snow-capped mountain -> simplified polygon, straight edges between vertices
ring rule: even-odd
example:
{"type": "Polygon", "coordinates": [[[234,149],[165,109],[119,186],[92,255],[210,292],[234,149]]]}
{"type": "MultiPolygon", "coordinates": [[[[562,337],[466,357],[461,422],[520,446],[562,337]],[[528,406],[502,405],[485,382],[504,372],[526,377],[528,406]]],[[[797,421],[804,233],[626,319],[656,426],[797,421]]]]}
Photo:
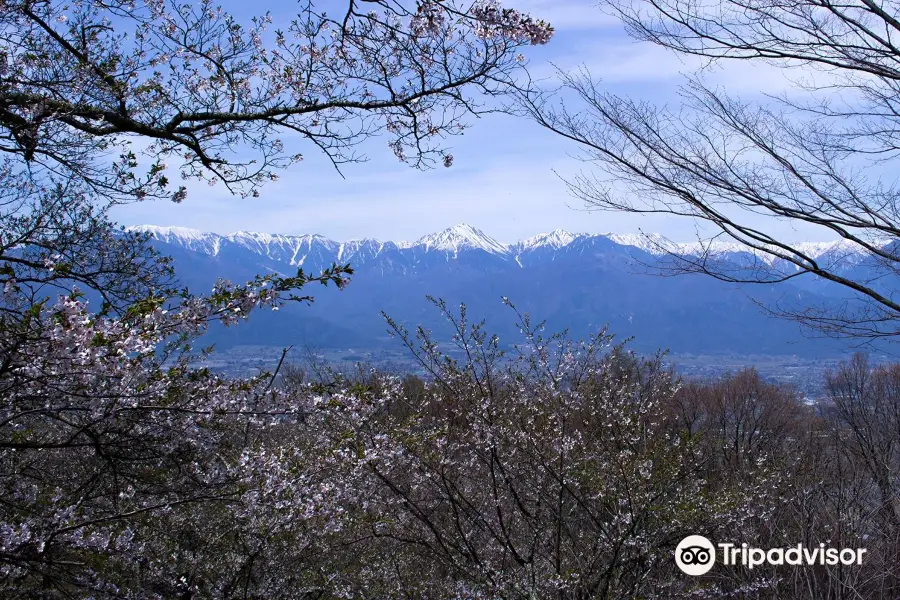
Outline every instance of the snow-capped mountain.
{"type": "Polygon", "coordinates": [[[577,239],[584,236],[586,234],[576,234],[560,229],[558,229],[547,233],[543,233],[520,241],[517,245],[520,249],[524,250],[543,247],[547,247],[559,249],[569,245],[577,239]]]}
{"type": "MultiPolygon", "coordinates": [[[[690,256],[707,256],[722,260],[734,259],[742,255],[749,256],[771,265],[777,263],[780,259],[767,252],[755,249],[733,241],[699,241],[681,243],[672,241],[658,234],[607,234],[606,237],[618,244],[638,248],[652,255],[659,256],[672,254],[690,256]]],[[[790,246],[810,259],[817,260],[824,258],[830,258],[857,262],[868,255],[866,249],[849,240],[832,240],[834,241],[790,243],[790,246]]],[[[786,254],[791,254],[771,244],[770,249],[786,254]]],[[[886,246],[890,241],[886,240],[876,245],[886,246]]]]}
{"type": "Polygon", "coordinates": [[[340,246],[335,242],[319,235],[311,235],[293,236],[241,231],[224,236],[228,241],[265,257],[292,265],[302,266],[310,254],[314,255],[319,254],[323,256],[330,255],[338,252],[340,246]]]}
{"type": "Polygon", "coordinates": [[[461,250],[472,249],[477,249],[497,255],[505,255],[509,253],[509,248],[484,233],[480,230],[465,224],[458,224],[443,231],[423,236],[411,246],[423,246],[426,251],[436,250],[451,253],[456,257],[461,250]]]}
{"type": "Polygon", "coordinates": [[[184,227],[144,225],[126,228],[130,231],[139,231],[147,233],[155,240],[169,244],[177,245],[186,249],[214,256],[218,254],[223,236],[214,233],[210,233],[184,227]]]}
{"type": "Polygon", "coordinates": [[[670,252],[677,252],[679,249],[679,245],[658,234],[649,234],[631,233],[621,234],[611,233],[604,236],[616,243],[625,246],[634,247],[653,255],[660,255],[670,252]]]}
{"type": "MultiPolygon", "coordinates": [[[[254,317],[254,324],[213,333],[216,343],[282,345],[311,343],[324,347],[366,347],[386,340],[381,310],[412,325],[421,324],[438,332],[447,325],[423,299],[427,295],[443,298],[450,304],[466,302],[471,315],[486,319],[501,336],[513,340],[517,330],[499,298],[507,296],[524,312],[545,320],[553,330],[568,328],[579,336],[606,324],[619,336],[635,336],[635,347],[651,350],[669,348],[676,352],[812,353],[834,350],[834,345],[804,337],[794,323],[767,317],[754,303],[781,305],[788,299],[818,304],[841,301],[842,288],[804,275],[779,286],[735,286],[706,276],[658,277],[648,274],[647,265],[668,260],[668,253],[710,253],[739,265],[764,259],[737,244],[715,243],[710,246],[672,242],[660,236],[574,233],[558,230],[506,244],[469,225],[458,225],[411,242],[380,241],[373,239],[338,241],[319,235],[291,235],[245,232],[217,234],[176,227],[142,226],[133,229],[147,232],[161,252],[173,257],[177,276],[190,288],[206,291],[218,277],[243,282],[260,273],[294,274],[298,267],[312,274],[335,263],[349,264],[356,270],[349,287],[343,292],[316,290],[317,303],[254,317]]],[[[798,245],[813,260],[826,261],[840,269],[866,269],[867,253],[842,241],[798,245]]]]}
{"type": "MultiPolygon", "coordinates": [[[[522,269],[539,257],[555,260],[557,253],[579,249],[579,255],[590,249],[629,254],[636,250],[653,256],[682,255],[692,256],[707,255],[718,260],[735,261],[758,260],[773,265],[780,259],[734,242],[675,242],[656,234],[578,234],[558,229],[506,245],[471,225],[459,224],[442,231],[423,236],[414,242],[397,242],[366,239],[339,242],[320,235],[286,235],[242,231],[223,235],[179,227],[139,226],[130,229],[148,232],[156,240],[215,257],[231,245],[245,249],[260,257],[291,266],[317,267],[334,262],[369,263],[384,255],[400,258],[405,254],[412,258],[409,266],[422,261],[425,254],[437,255],[444,261],[460,259],[460,253],[481,252],[508,260],[522,269]]],[[[865,249],[847,240],[800,243],[793,246],[813,260],[845,261],[849,265],[858,263],[868,255],[865,249]]]]}

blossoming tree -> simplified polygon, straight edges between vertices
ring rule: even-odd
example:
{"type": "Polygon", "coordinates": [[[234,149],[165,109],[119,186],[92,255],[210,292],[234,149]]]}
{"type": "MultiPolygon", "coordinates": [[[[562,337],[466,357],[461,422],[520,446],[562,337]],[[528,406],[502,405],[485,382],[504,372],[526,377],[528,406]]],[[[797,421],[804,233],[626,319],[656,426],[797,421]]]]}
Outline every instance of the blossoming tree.
{"type": "MultiPolygon", "coordinates": [[[[456,332],[446,347],[421,328],[413,335],[389,318],[389,323],[430,376],[420,387],[393,377],[376,377],[362,384],[343,383],[325,391],[312,386],[305,425],[300,435],[319,469],[326,464],[335,478],[327,497],[338,500],[343,513],[332,518],[348,547],[361,557],[362,567],[334,579],[352,596],[475,598],[548,598],[721,597],[728,584],[673,576],[672,549],[687,533],[729,534],[764,516],[781,475],[760,470],[736,486],[710,491],[706,484],[707,460],[694,437],[681,432],[670,410],[678,379],[658,359],[640,360],[603,331],[579,343],[562,334],[543,336],[539,326],[522,317],[522,340],[508,354],[480,323],[468,323],[465,310],[454,316],[442,301],[435,301],[456,332]]],[[[769,585],[750,576],[744,591],[769,585]]]]}
{"type": "MultiPolygon", "coordinates": [[[[548,42],[553,30],[547,24],[488,0],[470,4],[424,0],[412,7],[400,2],[349,0],[339,14],[329,15],[309,2],[300,3],[297,17],[276,27],[268,14],[244,24],[210,2],[0,0],[0,445],[0,591],[40,597],[305,597],[290,577],[261,579],[255,566],[262,541],[277,549],[282,492],[304,493],[304,480],[289,477],[277,443],[279,427],[297,423],[298,404],[273,385],[273,375],[247,380],[223,379],[198,366],[192,344],[213,321],[234,325],[256,309],[277,307],[281,302],[312,300],[298,290],[310,283],[346,285],[352,269],[340,264],[320,274],[268,275],[239,286],[223,280],[205,297],[179,289],[169,261],[154,252],[145,236],[116,230],[106,211],[117,203],[163,198],[183,202],[191,181],[218,183],[243,196],[255,196],[277,170],[301,161],[304,145],[325,153],[337,168],[362,158],[358,144],[381,133],[397,157],[418,168],[454,162],[443,141],[465,129],[465,116],[486,109],[480,99],[504,94],[516,81],[520,47],[548,42]],[[202,553],[204,548],[221,548],[215,556],[202,553]],[[222,524],[220,538],[209,530],[222,524]]],[[[327,513],[292,511],[286,522],[310,527],[327,513]]]]}

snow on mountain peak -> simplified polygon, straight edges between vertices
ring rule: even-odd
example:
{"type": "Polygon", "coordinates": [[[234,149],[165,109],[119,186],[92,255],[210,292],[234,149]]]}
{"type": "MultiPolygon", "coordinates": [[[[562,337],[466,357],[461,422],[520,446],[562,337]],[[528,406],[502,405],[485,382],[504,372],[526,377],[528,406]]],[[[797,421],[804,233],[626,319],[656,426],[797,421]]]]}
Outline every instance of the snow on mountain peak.
{"type": "MultiPolygon", "coordinates": [[[[471,225],[459,224],[442,231],[423,236],[415,242],[382,242],[372,239],[367,239],[338,242],[320,235],[290,235],[240,231],[224,235],[184,227],[145,225],[127,227],[127,231],[139,231],[148,233],[156,240],[214,256],[218,254],[223,244],[233,243],[266,257],[293,265],[303,265],[309,256],[316,260],[334,253],[334,260],[347,261],[358,259],[362,255],[374,256],[391,249],[404,250],[414,248],[447,253],[447,258],[456,257],[461,249],[477,249],[500,256],[519,259],[524,253],[543,248],[557,251],[580,239],[602,237],[621,246],[632,247],[656,256],[668,253],[688,255],[711,254],[726,259],[731,259],[740,254],[750,254],[769,264],[774,264],[777,259],[766,252],[755,250],[737,242],[718,239],[705,242],[675,243],[658,234],[576,234],[560,229],[536,235],[511,245],[503,244],[471,225]]],[[[827,260],[833,262],[858,261],[868,254],[861,246],[846,240],[823,242],[808,242],[793,244],[794,248],[814,260],[827,260]]],[[[875,244],[885,246],[890,240],[884,240],[875,244]]]]}
{"type": "Polygon", "coordinates": [[[206,239],[211,235],[215,235],[195,229],[185,227],[173,226],[139,225],[139,226],[126,227],[126,231],[142,232],[151,234],[155,238],[166,237],[174,237],[183,240],[199,240],[206,239]]]}
{"type": "Polygon", "coordinates": [[[126,231],[148,233],[154,239],[167,243],[175,243],[192,250],[214,255],[218,253],[223,238],[217,234],[184,227],[172,226],[141,225],[126,228],[126,231]]]}
{"type": "Polygon", "coordinates": [[[433,250],[451,251],[455,254],[461,249],[480,249],[493,254],[506,254],[509,250],[507,246],[490,237],[480,230],[466,224],[459,224],[437,233],[427,235],[419,239],[414,245],[419,246],[425,246],[426,251],[433,250]]]}
{"type": "Polygon", "coordinates": [[[542,233],[532,237],[523,240],[519,243],[523,249],[531,249],[539,247],[551,247],[556,249],[565,247],[584,234],[574,234],[562,229],[557,229],[547,233],[542,233]]]}
{"type": "Polygon", "coordinates": [[[609,240],[619,245],[635,247],[641,250],[654,255],[664,254],[668,252],[677,252],[679,245],[671,242],[666,238],[658,234],[631,233],[625,234],[617,234],[609,233],[603,235],[609,240]]]}
{"type": "MultiPolygon", "coordinates": [[[[660,234],[607,234],[605,237],[618,244],[637,248],[653,255],[673,254],[730,258],[737,253],[749,254],[766,263],[773,264],[778,258],[768,253],[748,246],[736,241],[717,240],[674,243],[660,234]]],[[[857,260],[866,254],[864,248],[849,240],[836,240],[823,242],[803,242],[791,244],[793,248],[814,260],[818,260],[824,257],[843,260],[857,260]]],[[[772,249],[784,253],[784,250],[773,246],[772,249]]],[[[879,245],[886,245],[886,241],[879,245]]]]}

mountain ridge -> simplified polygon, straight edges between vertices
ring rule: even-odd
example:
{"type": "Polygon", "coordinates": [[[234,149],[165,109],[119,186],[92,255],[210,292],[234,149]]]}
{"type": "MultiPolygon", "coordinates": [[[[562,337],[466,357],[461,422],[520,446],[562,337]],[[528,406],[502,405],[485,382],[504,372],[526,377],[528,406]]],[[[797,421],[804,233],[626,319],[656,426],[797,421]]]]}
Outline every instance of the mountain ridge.
{"type": "MultiPolygon", "coordinates": [[[[658,234],[633,233],[629,234],[613,233],[598,234],[574,233],[561,229],[539,234],[511,243],[500,242],[477,228],[463,223],[421,237],[414,241],[382,241],[375,238],[360,238],[338,241],[319,234],[283,234],[243,231],[221,234],[176,226],[142,225],[127,227],[128,231],[148,232],[154,239],[168,243],[176,242],[188,248],[204,250],[213,255],[217,254],[221,247],[221,241],[226,240],[246,247],[279,245],[293,248],[292,265],[302,266],[303,262],[296,260],[297,251],[303,246],[312,247],[313,242],[335,252],[339,261],[365,248],[406,250],[421,247],[426,251],[442,251],[457,256],[460,250],[480,250],[502,257],[517,258],[522,252],[544,248],[563,249],[581,240],[602,238],[621,246],[635,248],[654,256],[665,255],[669,253],[692,255],[707,253],[724,256],[745,253],[771,264],[776,259],[767,254],[735,242],[721,241],[699,242],[674,242],[658,234]]],[[[869,253],[863,248],[850,240],[833,240],[818,242],[799,242],[792,245],[814,260],[824,255],[838,253],[842,259],[856,259],[869,253]]]]}
{"type": "MultiPolygon", "coordinates": [[[[213,328],[208,339],[220,347],[249,344],[278,346],[311,344],[333,348],[359,348],[389,344],[382,312],[413,328],[420,324],[439,337],[452,334],[445,320],[427,303],[426,296],[443,298],[449,306],[462,304],[504,339],[515,340],[518,330],[501,297],[509,297],[520,311],[546,321],[550,331],[570,330],[579,337],[606,325],[619,336],[634,338],[637,350],[651,352],[666,348],[678,353],[715,354],[792,354],[811,356],[843,354],[841,342],[811,339],[793,322],[775,319],[757,306],[837,306],[846,301],[847,289],[805,273],[777,285],[745,285],[722,282],[699,273],[666,278],[653,275],[656,266],[665,268],[668,260],[664,238],[640,234],[578,234],[558,229],[507,245],[474,227],[461,224],[407,243],[369,239],[338,241],[316,234],[296,235],[238,232],[223,235],[184,228],[151,226],[130,228],[148,232],[153,246],[173,259],[177,276],[187,288],[203,293],[220,278],[240,282],[262,273],[294,274],[299,267],[312,274],[335,263],[350,264],[356,271],[346,291],[317,291],[313,306],[286,306],[279,313],[255,316],[247,326],[227,329],[213,328]]],[[[799,249],[836,265],[836,272],[860,281],[873,265],[861,250],[838,242],[802,244],[799,249]]],[[[752,268],[760,258],[744,249],[723,246],[727,259],[752,268]]],[[[673,248],[697,251],[693,245],[682,244],[673,248]]],[[[786,260],[776,268],[794,267],[786,260]]]]}

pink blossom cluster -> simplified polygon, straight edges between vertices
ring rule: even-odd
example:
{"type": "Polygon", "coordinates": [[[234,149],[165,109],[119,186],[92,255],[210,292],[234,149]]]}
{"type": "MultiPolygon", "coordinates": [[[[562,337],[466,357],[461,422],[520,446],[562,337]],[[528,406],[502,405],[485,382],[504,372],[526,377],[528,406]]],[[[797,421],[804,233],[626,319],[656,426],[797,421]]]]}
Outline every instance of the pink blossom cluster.
{"type": "Polygon", "coordinates": [[[552,38],[553,28],[543,20],[535,20],[530,16],[509,8],[504,9],[498,0],[479,0],[472,8],[472,15],[479,23],[477,30],[479,36],[484,38],[496,36],[500,36],[535,45],[546,44],[552,38]]]}
{"type": "MultiPolygon", "coordinates": [[[[301,407],[273,385],[270,375],[246,379],[222,378],[197,365],[189,343],[216,321],[232,326],[260,307],[275,308],[291,297],[291,288],[313,279],[302,277],[291,279],[260,278],[241,287],[220,280],[208,297],[144,298],[119,315],[98,315],[76,291],[54,303],[29,304],[15,282],[2,307],[5,316],[0,325],[0,346],[3,358],[0,373],[0,458],[4,467],[0,490],[5,501],[0,513],[0,548],[10,560],[0,561],[0,579],[5,582],[30,581],[48,561],[70,565],[72,585],[101,597],[119,596],[111,572],[141,563],[171,582],[171,558],[143,559],[158,543],[143,516],[174,523],[186,516],[184,509],[198,501],[219,503],[231,498],[244,499],[231,518],[243,513],[252,524],[253,497],[264,497],[265,519],[279,515],[269,501],[289,486],[286,472],[275,489],[271,477],[278,472],[276,460],[267,458],[266,450],[250,445],[243,450],[255,460],[227,459],[235,432],[261,432],[298,418],[301,407]],[[104,573],[89,565],[101,559],[108,564],[104,573]],[[17,324],[8,320],[11,314],[20,314],[17,324]]],[[[291,520],[317,511],[309,502],[291,505],[291,520]]],[[[337,273],[321,280],[345,283],[347,278],[337,273]]],[[[44,267],[48,272],[60,263],[49,257],[44,267]]]]}
{"type": "Polygon", "coordinates": [[[8,0],[0,24],[9,33],[0,44],[7,81],[14,82],[16,103],[6,107],[16,123],[16,150],[27,160],[40,160],[49,168],[68,170],[87,181],[104,182],[95,188],[116,199],[168,197],[179,203],[185,198],[186,188],[170,189],[170,169],[187,179],[226,184],[232,192],[253,196],[276,171],[299,161],[298,140],[313,144],[331,158],[336,167],[361,158],[352,149],[366,138],[390,126],[403,151],[395,153],[414,166],[423,167],[443,161],[445,137],[457,133],[465,115],[476,111],[485,97],[507,93],[514,85],[518,46],[547,43],[554,32],[548,24],[490,0],[465,8],[450,1],[422,0],[414,9],[380,0],[365,14],[352,9],[337,18],[306,2],[294,18],[273,31],[271,15],[265,14],[243,23],[208,0],[193,4],[162,0],[102,3],[63,0],[35,3],[24,0],[8,0]],[[59,162],[37,149],[63,141],[80,160],[59,162]],[[121,140],[134,133],[153,141],[140,156],[121,140]],[[112,152],[122,158],[113,164],[99,158],[112,152]]]}

